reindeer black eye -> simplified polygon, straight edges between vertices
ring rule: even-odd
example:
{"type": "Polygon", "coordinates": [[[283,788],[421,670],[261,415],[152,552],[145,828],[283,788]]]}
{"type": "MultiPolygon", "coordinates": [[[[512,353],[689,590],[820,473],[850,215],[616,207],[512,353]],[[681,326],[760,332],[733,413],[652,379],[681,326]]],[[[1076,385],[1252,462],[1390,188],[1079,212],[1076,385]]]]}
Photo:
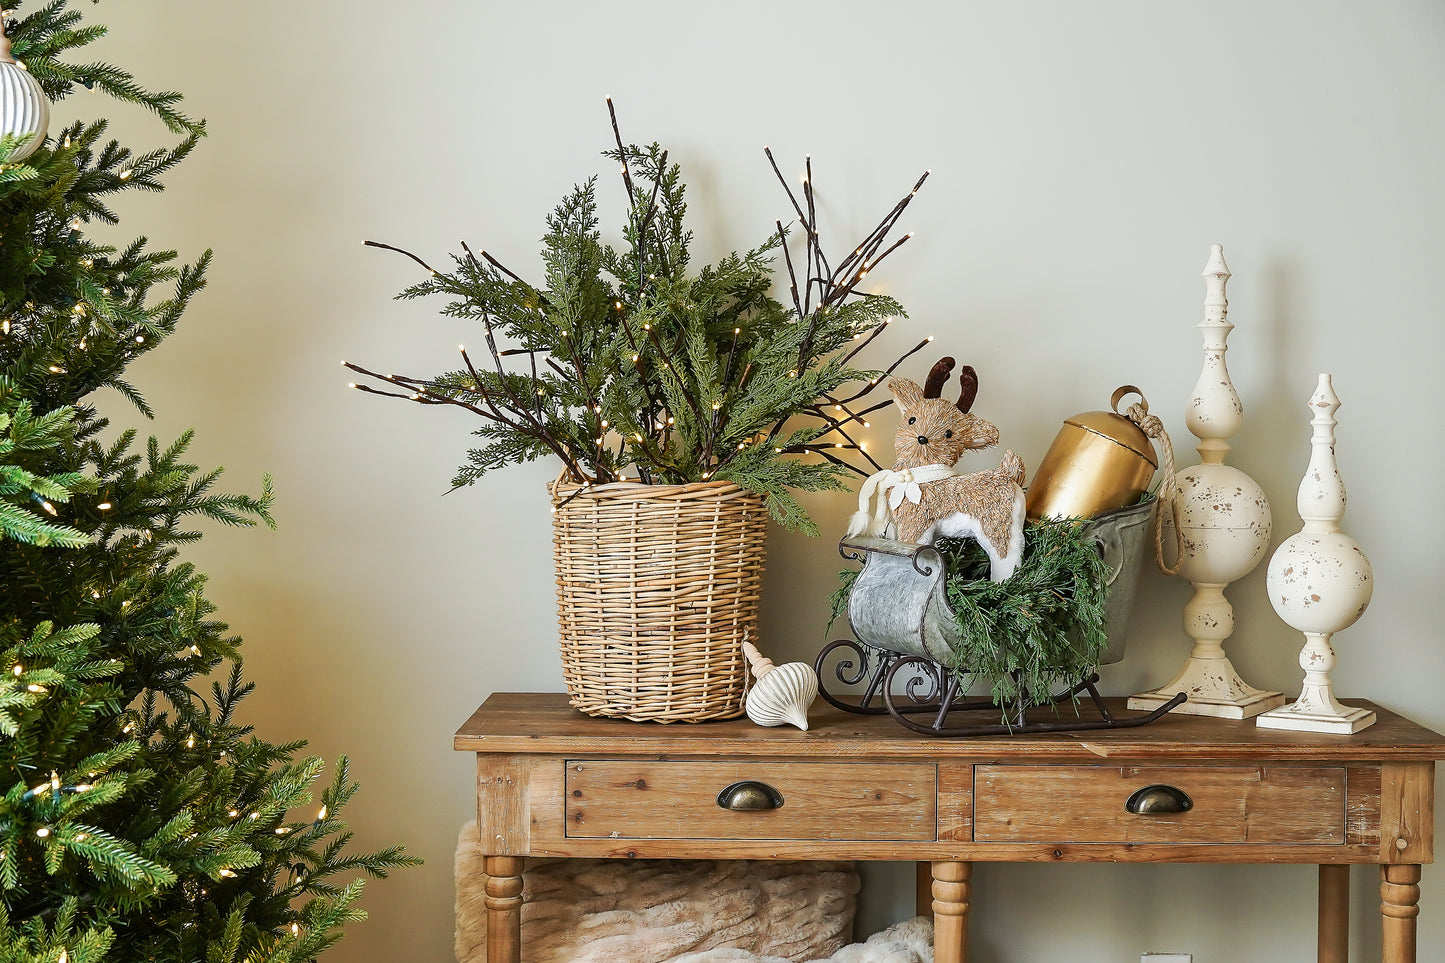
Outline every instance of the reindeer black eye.
{"type": "Polygon", "coordinates": [[[916,423],[917,419],[916,417],[909,417],[907,423],[907,424],[912,425],[916,423]]]}
{"type": "Polygon", "coordinates": [[[945,439],[949,439],[953,437],[953,430],[945,430],[945,439]]]}

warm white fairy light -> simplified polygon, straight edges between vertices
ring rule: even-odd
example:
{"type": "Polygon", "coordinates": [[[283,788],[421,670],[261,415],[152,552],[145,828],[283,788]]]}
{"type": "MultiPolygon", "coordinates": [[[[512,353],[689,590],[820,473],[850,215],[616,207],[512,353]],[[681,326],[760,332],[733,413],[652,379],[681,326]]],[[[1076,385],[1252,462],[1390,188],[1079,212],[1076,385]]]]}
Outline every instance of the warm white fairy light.
{"type": "Polygon", "coordinates": [[[36,836],[42,838],[48,837],[51,833],[51,828],[43,826],[36,830],[36,836]]]}
{"type": "Polygon", "coordinates": [[[186,747],[189,749],[194,747],[195,743],[195,739],[194,735],[190,735],[186,741],[186,747]]]}
{"type": "Polygon", "coordinates": [[[38,694],[47,692],[44,686],[36,684],[31,684],[27,686],[27,691],[38,694]]]}
{"type": "Polygon", "coordinates": [[[17,664],[13,670],[13,674],[17,677],[21,676],[24,672],[24,668],[22,664],[17,664]]]}
{"type": "Polygon", "coordinates": [[[227,868],[224,868],[219,870],[217,875],[223,878],[236,878],[237,874],[233,871],[227,868]]]}
{"type": "Polygon", "coordinates": [[[319,812],[317,817],[317,821],[324,820],[327,816],[328,810],[327,806],[323,805],[319,812]]]}
{"type": "Polygon", "coordinates": [[[123,181],[129,180],[133,175],[133,169],[126,169],[119,174],[119,179],[123,181]]]}

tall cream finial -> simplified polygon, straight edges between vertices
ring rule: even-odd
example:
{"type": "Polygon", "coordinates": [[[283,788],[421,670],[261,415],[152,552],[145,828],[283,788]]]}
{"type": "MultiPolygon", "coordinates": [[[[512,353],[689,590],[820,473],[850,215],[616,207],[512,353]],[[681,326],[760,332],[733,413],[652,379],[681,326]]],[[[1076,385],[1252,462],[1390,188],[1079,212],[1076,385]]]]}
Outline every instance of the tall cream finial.
{"type": "MultiPolygon", "coordinates": [[[[1244,472],[1223,463],[1232,437],[1243,424],[1243,408],[1225,365],[1226,341],[1233,326],[1227,319],[1226,284],[1230,274],[1220,245],[1215,244],[1202,275],[1206,279],[1205,318],[1198,326],[1203,336],[1203,368],[1185,411],[1188,428],[1201,441],[1197,448],[1202,463],[1178,473],[1179,574],[1191,582],[1194,592],[1184,611],[1184,629],[1195,645],[1181,672],[1165,686],[1130,698],[1129,708],[1154,709],[1182,691],[1188,693],[1188,701],[1174,712],[1240,719],[1247,718],[1283,704],[1283,693],[1259,690],[1244,683],[1223,651],[1223,644],[1234,632],[1233,610],[1223,591],[1255,568],[1267,552],[1271,526],[1270,506],[1260,486],[1244,472]]],[[[1166,526],[1174,521],[1166,514],[1166,526]]]]}

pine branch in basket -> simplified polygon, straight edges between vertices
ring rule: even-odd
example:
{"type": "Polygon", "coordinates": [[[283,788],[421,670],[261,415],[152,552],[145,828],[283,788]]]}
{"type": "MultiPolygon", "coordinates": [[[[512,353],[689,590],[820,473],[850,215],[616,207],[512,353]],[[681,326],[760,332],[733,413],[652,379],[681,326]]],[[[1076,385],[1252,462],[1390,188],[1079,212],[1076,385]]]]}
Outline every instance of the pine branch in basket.
{"type": "MultiPolygon", "coordinates": [[[[465,368],[422,379],[381,374],[348,362],[348,368],[381,384],[355,386],[365,392],[424,404],[454,406],[479,417],[482,446],[472,450],[452,482],[465,486],[501,466],[555,454],[578,483],[602,484],[635,476],[647,484],[728,481],[764,495],[774,518],[789,528],[814,530],[792,492],[843,488],[843,477],[878,465],[845,429],[888,402],[857,410],[850,405],[872,392],[886,372],[854,368],[852,363],[904,309],[892,298],[857,290],[864,277],[911,235],[884,247],[890,233],[928,174],[834,268],[821,243],[810,157],[799,197],[783,176],[770,150],[763,149],[798,218],[793,229],[779,222],[761,246],[695,269],[691,262],[692,233],[685,228],[686,192],[680,169],[660,146],[626,144],[609,100],[615,148],[603,153],[618,164],[629,205],[620,249],[602,241],[595,176],[574,187],[547,218],[541,284],[530,283],[485,250],[475,252],[465,241],[445,272],[403,249],[373,241],[367,245],[402,253],[428,274],[398,298],[442,297],[442,314],[478,323],[486,346],[485,363],[461,349],[465,368]],[[787,269],[791,308],[772,297],[778,253],[787,269]]],[[[886,369],[891,373],[919,344],[886,369]]]]}

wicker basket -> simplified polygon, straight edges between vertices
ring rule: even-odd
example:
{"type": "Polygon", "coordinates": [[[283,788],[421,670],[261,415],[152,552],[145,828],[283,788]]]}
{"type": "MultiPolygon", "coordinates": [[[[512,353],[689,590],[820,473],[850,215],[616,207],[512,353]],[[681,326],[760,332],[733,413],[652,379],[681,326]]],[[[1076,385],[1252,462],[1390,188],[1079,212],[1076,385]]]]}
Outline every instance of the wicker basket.
{"type": "Polygon", "coordinates": [[[757,639],[758,602],[765,559],[766,514],[762,497],[728,482],[663,485],[619,483],[587,487],[558,482],[552,486],[561,660],[571,704],[587,714],[657,722],[698,721],[742,716],[747,677],[740,645],[745,637],[757,639]]]}

